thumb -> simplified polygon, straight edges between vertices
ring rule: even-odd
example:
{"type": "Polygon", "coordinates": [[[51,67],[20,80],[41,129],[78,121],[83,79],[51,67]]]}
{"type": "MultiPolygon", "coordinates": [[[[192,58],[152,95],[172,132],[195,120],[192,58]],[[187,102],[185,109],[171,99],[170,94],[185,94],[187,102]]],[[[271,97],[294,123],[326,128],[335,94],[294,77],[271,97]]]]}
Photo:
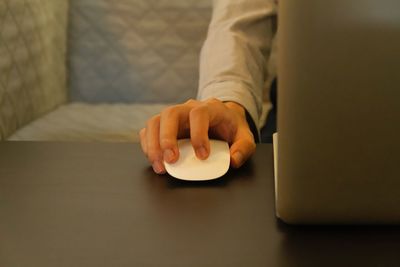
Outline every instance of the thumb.
{"type": "Polygon", "coordinates": [[[231,162],[231,166],[234,168],[238,168],[244,164],[247,160],[255,151],[256,145],[253,138],[252,138],[246,137],[248,138],[239,138],[234,141],[230,148],[231,162]]]}

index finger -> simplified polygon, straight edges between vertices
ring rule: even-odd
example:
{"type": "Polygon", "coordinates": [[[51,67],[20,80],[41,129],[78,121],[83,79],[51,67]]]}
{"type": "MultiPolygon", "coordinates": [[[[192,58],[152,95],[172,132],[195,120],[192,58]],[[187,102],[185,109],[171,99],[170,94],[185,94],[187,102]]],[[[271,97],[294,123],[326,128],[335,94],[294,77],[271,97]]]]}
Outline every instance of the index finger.
{"type": "Polygon", "coordinates": [[[196,103],[196,101],[189,101],[184,104],[173,106],[166,109],[161,113],[160,126],[160,146],[163,151],[164,160],[169,163],[173,163],[177,161],[179,157],[179,151],[177,145],[177,139],[180,132],[185,131],[185,129],[189,128],[189,115],[190,111],[196,103]]]}

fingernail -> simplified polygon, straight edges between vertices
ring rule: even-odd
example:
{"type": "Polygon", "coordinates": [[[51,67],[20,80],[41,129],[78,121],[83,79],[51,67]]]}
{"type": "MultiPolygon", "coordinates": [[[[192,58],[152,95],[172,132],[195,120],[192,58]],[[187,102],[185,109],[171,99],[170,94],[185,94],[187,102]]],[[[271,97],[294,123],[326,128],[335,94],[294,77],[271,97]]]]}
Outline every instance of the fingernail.
{"type": "Polygon", "coordinates": [[[197,149],[196,152],[197,156],[198,156],[202,159],[206,159],[208,155],[207,150],[203,147],[201,147],[197,149]]]}
{"type": "Polygon", "coordinates": [[[232,157],[235,163],[239,165],[241,165],[243,163],[244,157],[242,153],[240,152],[235,152],[232,157]]]}
{"type": "Polygon", "coordinates": [[[174,160],[175,154],[172,149],[168,149],[164,151],[164,160],[168,162],[169,163],[170,163],[174,160]]]}
{"type": "Polygon", "coordinates": [[[152,166],[154,171],[158,174],[162,174],[166,172],[165,171],[163,166],[161,162],[157,161],[155,161],[152,166]]]}

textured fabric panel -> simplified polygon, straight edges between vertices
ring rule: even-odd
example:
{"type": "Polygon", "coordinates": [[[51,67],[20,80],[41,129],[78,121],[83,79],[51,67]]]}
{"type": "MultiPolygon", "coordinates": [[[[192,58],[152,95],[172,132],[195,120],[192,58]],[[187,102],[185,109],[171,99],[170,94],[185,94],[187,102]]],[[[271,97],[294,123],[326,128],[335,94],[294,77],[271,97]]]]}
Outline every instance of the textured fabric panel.
{"type": "Polygon", "coordinates": [[[66,33],[68,0],[0,0],[0,139],[4,139],[20,127],[66,101],[66,33]]]}
{"type": "Polygon", "coordinates": [[[138,104],[96,104],[72,103],[71,104],[63,105],[54,111],[27,125],[19,130],[9,138],[10,140],[59,141],[106,141],[115,142],[122,141],[135,142],[139,141],[138,131],[145,126],[146,121],[152,116],[160,112],[167,105],[159,104],[152,104],[148,105],[138,104]]]}
{"type": "Polygon", "coordinates": [[[148,103],[180,102],[195,97],[198,85],[198,60],[201,47],[206,35],[211,13],[211,0],[124,0],[120,1],[106,0],[71,0],[70,4],[69,59],[71,100],[94,102],[115,102],[148,103]]]}

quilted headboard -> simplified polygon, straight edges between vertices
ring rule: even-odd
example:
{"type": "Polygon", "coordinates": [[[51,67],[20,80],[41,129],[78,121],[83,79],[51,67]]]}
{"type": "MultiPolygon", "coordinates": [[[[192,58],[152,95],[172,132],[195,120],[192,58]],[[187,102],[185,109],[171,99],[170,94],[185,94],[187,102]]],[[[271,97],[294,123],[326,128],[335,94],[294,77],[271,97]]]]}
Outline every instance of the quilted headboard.
{"type": "Polygon", "coordinates": [[[195,96],[198,85],[198,59],[200,50],[206,35],[211,13],[211,0],[125,0],[121,1],[107,0],[70,0],[69,57],[69,75],[70,97],[72,101],[97,102],[128,102],[132,103],[179,102],[195,96]]]}
{"type": "Polygon", "coordinates": [[[17,129],[22,126],[66,101],[66,70],[65,66],[66,50],[66,32],[68,0],[0,0],[0,140],[4,140],[17,129]]]}

